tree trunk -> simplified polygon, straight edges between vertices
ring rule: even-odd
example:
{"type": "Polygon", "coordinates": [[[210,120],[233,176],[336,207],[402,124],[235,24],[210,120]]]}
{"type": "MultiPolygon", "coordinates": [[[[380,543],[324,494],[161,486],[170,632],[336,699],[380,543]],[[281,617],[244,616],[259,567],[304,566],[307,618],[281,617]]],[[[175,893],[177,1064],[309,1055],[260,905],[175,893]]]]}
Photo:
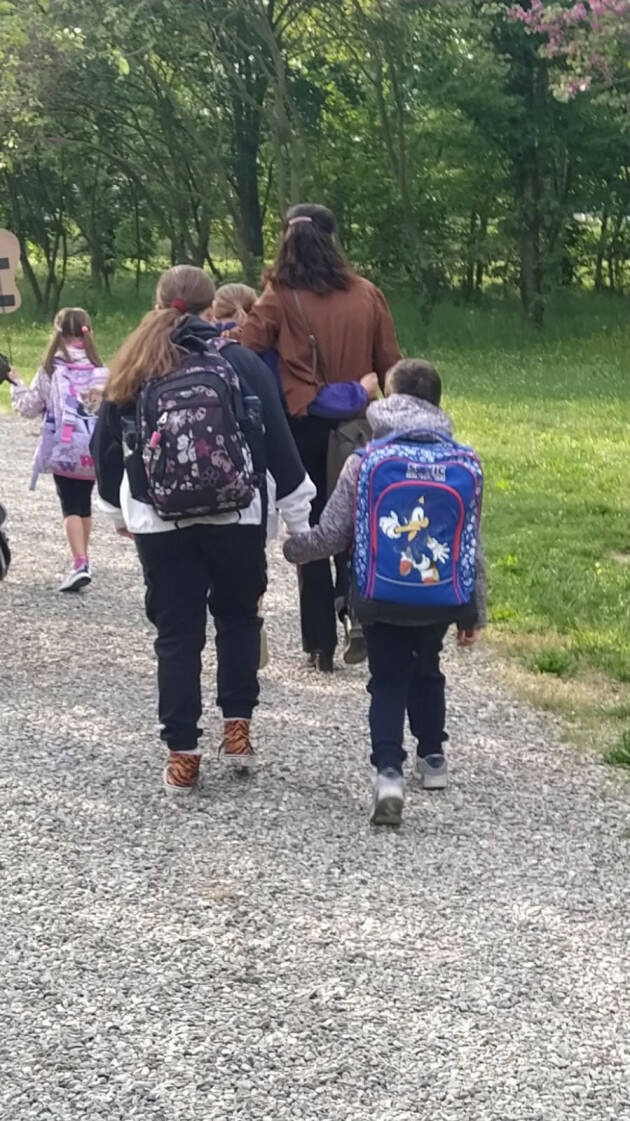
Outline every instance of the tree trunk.
{"type": "Polygon", "coordinates": [[[534,326],[539,327],[543,325],[545,307],[543,292],[543,274],[540,239],[541,235],[540,190],[537,151],[532,147],[523,152],[520,171],[521,215],[520,246],[520,290],[522,303],[526,316],[534,326]]]}
{"type": "Polygon", "coordinates": [[[596,254],[594,284],[595,290],[600,291],[604,288],[604,264],[606,253],[608,234],[609,212],[609,203],[607,199],[602,215],[600,226],[600,235],[598,241],[596,254]]]}
{"type": "Polygon", "coordinates": [[[466,254],[464,271],[462,277],[462,290],[464,297],[467,301],[471,300],[473,295],[475,284],[475,269],[477,222],[478,218],[476,211],[472,210],[470,215],[469,222],[469,230],[465,248],[466,254]]]}

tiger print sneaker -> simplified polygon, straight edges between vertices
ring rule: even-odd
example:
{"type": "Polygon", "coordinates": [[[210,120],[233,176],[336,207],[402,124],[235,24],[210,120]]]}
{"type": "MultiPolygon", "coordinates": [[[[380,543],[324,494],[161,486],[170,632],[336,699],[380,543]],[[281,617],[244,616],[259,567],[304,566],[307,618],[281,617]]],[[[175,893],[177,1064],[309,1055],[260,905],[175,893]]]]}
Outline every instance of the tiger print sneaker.
{"type": "Polygon", "coordinates": [[[201,752],[186,752],[170,751],[169,759],[163,775],[165,789],[171,796],[186,796],[191,795],[198,783],[201,757],[201,752]]]}
{"type": "Polygon", "coordinates": [[[220,751],[223,759],[226,764],[237,769],[250,769],[255,765],[256,759],[255,752],[250,740],[250,720],[237,718],[224,720],[224,736],[220,751]]]}

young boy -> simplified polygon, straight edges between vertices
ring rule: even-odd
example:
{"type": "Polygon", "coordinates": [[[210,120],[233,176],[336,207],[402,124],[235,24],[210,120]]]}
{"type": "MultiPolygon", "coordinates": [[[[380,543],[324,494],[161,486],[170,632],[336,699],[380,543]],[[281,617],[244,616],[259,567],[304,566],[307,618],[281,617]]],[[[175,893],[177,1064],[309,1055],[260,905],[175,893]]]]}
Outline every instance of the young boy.
{"type": "MultiPolygon", "coordinates": [[[[451,622],[457,621],[459,646],[473,645],[486,621],[486,577],[481,539],[477,536],[475,592],[465,609],[425,611],[401,610],[399,603],[374,613],[378,621],[363,620],[371,676],[368,689],[371,695],[370,720],[372,748],[371,761],[377,771],[371,820],[374,825],[400,825],[404,800],[402,769],[406,756],[403,746],[405,709],[417,744],[417,767],[425,789],[444,789],[447,779],[447,765],[443,749],[445,714],[445,681],[439,665],[443,640],[451,622]]],[[[389,370],[385,382],[385,399],[372,404],[366,413],[376,440],[403,433],[435,434],[436,440],[452,437],[452,420],[440,409],[441,381],[434,367],[422,359],[402,359],[389,370]]],[[[360,527],[355,524],[355,498],[362,457],[354,453],[347,461],[318,525],[307,532],[290,537],[283,546],[286,559],[299,565],[342,552],[350,547],[360,527]]],[[[430,523],[419,506],[404,525],[386,505],[379,524],[386,535],[400,542],[400,573],[404,576],[416,569],[423,584],[440,582],[435,558],[445,563],[450,553],[444,544],[421,533],[430,523]],[[416,540],[433,552],[434,562],[413,544],[416,540]]],[[[366,509],[357,504],[359,518],[366,509]]]]}

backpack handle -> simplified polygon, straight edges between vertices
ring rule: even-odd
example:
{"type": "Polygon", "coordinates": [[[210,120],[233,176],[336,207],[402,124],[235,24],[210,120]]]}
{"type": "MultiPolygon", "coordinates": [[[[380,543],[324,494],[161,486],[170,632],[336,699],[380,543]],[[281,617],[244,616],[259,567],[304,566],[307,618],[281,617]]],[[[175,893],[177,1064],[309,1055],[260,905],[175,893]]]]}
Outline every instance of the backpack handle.
{"type": "Polygon", "coordinates": [[[453,446],[457,443],[453,438],[433,430],[413,429],[411,430],[405,430],[390,434],[377,440],[370,441],[363,448],[357,449],[357,454],[365,454],[368,449],[371,450],[402,441],[406,439],[414,438],[419,442],[433,442],[442,443],[453,446]],[[425,437],[424,441],[416,439],[419,437],[425,437]]]}
{"type": "Polygon", "coordinates": [[[394,443],[406,439],[414,439],[418,442],[435,442],[449,444],[451,445],[457,443],[453,438],[435,430],[413,429],[398,432],[386,437],[384,442],[390,442],[394,443]]]}

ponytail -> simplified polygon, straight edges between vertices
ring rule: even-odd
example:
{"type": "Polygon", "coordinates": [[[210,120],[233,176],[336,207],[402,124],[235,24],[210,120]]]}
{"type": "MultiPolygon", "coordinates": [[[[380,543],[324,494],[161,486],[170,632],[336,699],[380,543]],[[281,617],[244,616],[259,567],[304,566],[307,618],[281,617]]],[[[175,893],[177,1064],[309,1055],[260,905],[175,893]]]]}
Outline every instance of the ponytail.
{"type": "Polygon", "coordinates": [[[57,312],[54,321],[54,330],[42,361],[43,368],[50,377],[53,373],[55,358],[60,355],[64,361],[69,362],[71,358],[66,345],[72,340],[82,340],[87,357],[94,366],[102,366],[102,361],[94,343],[91,320],[87,312],[81,308],[64,308],[57,312]]]}
{"type": "Polygon", "coordinates": [[[175,368],[177,360],[177,349],[171,341],[171,336],[176,326],[184,317],[181,311],[173,307],[154,309],[146,314],[139,325],[125,341],[116,354],[112,362],[106,386],[105,395],[108,400],[120,405],[128,404],[134,400],[142,383],[148,376],[160,377],[169,373],[175,368]]]}

